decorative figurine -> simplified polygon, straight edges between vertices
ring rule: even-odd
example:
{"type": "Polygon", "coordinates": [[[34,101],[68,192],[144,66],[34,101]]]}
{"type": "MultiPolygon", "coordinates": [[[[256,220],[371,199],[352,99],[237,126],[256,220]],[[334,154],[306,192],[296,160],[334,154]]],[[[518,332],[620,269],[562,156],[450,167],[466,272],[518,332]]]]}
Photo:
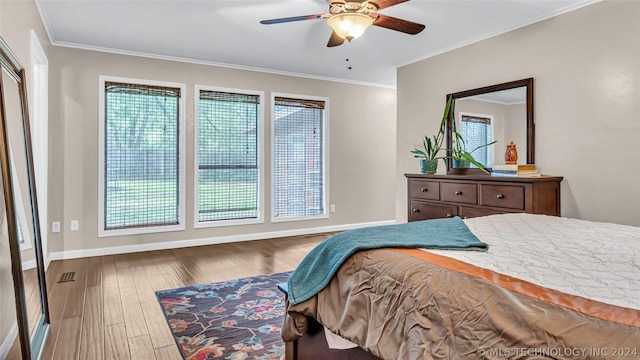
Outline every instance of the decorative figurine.
{"type": "Polygon", "coordinates": [[[518,158],[516,146],[512,139],[506,147],[505,158],[505,164],[517,164],[517,160],[518,158]]]}

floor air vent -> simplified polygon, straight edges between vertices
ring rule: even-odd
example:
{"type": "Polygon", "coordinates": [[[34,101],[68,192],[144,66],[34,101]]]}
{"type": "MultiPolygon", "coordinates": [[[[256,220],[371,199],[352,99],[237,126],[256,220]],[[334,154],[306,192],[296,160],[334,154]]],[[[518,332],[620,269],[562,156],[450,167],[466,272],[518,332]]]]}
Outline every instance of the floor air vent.
{"type": "Polygon", "coordinates": [[[66,282],[75,281],[75,272],[66,272],[62,274],[58,283],[66,282]]]}

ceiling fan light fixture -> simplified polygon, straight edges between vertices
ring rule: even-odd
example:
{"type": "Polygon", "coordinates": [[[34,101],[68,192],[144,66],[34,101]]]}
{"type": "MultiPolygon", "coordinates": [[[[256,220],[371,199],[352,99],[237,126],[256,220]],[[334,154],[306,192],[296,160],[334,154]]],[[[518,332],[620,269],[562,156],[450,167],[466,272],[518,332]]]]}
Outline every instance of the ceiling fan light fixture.
{"type": "Polygon", "coordinates": [[[336,34],[342,38],[350,41],[361,36],[369,26],[373,23],[374,19],[367,15],[361,13],[351,12],[347,12],[334,15],[327,20],[327,24],[331,27],[336,34]]]}

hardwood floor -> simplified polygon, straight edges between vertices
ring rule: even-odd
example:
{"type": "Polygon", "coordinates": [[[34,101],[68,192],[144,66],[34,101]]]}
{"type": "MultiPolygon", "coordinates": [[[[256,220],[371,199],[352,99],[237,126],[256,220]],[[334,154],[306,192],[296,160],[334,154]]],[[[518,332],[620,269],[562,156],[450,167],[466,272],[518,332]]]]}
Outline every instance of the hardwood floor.
{"type": "MultiPolygon", "coordinates": [[[[52,262],[46,274],[51,318],[51,327],[42,359],[78,360],[121,359],[181,359],[181,358],[154,292],[160,290],[196,284],[292,270],[312,248],[331,234],[312,235],[137,253],[57,261],[52,262]],[[75,281],[58,283],[61,273],[76,272],[75,281]]],[[[8,359],[20,358],[14,350],[8,359]]]]}

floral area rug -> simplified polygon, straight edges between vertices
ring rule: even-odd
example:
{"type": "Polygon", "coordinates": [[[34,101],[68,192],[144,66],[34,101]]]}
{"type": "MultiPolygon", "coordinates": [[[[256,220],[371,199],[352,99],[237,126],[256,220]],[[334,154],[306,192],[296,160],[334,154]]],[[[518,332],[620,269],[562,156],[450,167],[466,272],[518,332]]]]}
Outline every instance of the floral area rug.
{"type": "Polygon", "coordinates": [[[285,347],[280,334],[285,312],[284,294],[276,288],[278,284],[287,282],[291,272],[273,274],[191,286],[167,290],[157,291],[156,295],[161,305],[180,351],[185,359],[279,360],[284,358],[285,347]]]}

